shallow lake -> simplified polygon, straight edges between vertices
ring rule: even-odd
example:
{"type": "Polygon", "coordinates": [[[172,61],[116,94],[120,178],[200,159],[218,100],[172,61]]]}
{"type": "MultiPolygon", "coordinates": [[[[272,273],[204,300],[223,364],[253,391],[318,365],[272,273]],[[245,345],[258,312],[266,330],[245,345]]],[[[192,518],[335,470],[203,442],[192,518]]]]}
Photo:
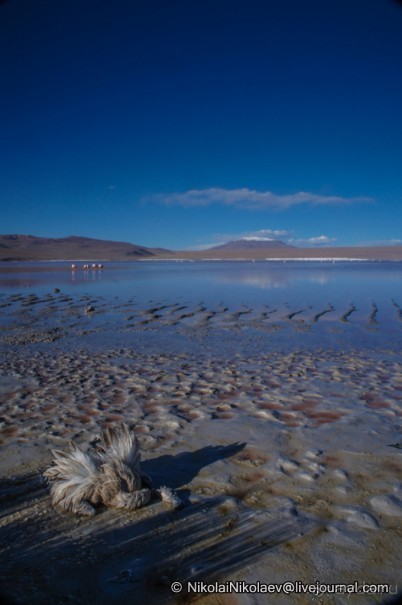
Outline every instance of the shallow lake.
{"type": "Polygon", "coordinates": [[[266,301],[267,295],[276,292],[289,296],[323,295],[328,292],[330,297],[339,296],[360,296],[379,294],[378,287],[385,296],[396,296],[402,292],[402,262],[346,261],[327,262],[323,261],[255,261],[209,261],[191,262],[147,261],[127,263],[106,263],[103,269],[91,269],[84,271],[79,267],[73,271],[69,263],[59,261],[50,263],[0,263],[0,291],[30,288],[41,293],[56,286],[72,293],[77,288],[100,294],[155,295],[208,297],[212,298],[232,297],[262,302],[266,301]]]}
{"type": "Polygon", "coordinates": [[[68,328],[68,313],[80,313],[88,334],[97,331],[100,339],[115,331],[127,332],[132,329],[147,331],[148,342],[153,339],[162,342],[165,336],[172,343],[172,332],[185,332],[191,337],[207,333],[216,339],[223,329],[226,339],[253,338],[253,334],[270,334],[270,342],[306,346],[310,343],[319,344],[325,337],[325,346],[349,344],[388,347],[399,350],[402,324],[402,262],[306,261],[204,261],[200,262],[148,261],[105,263],[104,269],[72,269],[68,261],[45,263],[0,263],[0,300],[3,304],[2,324],[16,321],[30,313],[34,324],[42,317],[49,323],[46,313],[35,318],[31,313],[49,303],[63,327],[68,328]],[[94,306],[95,314],[83,316],[86,303],[94,306]],[[35,297],[47,297],[38,305],[35,297]]]}
{"type": "Polygon", "coordinates": [[[190,302],[204,301],[209,303],[242,304],[250,305],[290,303],[303,306],[307,305],[320,306],[329,302],[345,305],[352,303],[360,307],[369,308],[373,302],[389,309],[393,307],[392,301],[402,304],[402,262],[330,262],[302,261],[272,262],[211,261],[193,262],[142,261],[130,263],[108,263],[101,269],[84,271],[80,267],[72,271],[68,262],[39,263],[0,263],[0,292],[5,293],[32,291],[39,295],[57,288],[67,293],[85,293],[101,296],[135,297],[145,302],[155,298],[177,300],[186,299],[190,302]]]}

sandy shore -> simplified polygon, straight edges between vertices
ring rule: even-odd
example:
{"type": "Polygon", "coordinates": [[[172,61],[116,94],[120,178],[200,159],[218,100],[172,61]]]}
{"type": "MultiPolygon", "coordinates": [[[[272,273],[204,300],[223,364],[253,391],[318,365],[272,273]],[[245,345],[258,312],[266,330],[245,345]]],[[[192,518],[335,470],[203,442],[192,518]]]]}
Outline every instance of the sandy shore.
{"type": "MultiPolygon", "coordinates": [[[[138,308],[133,302],[78,298],[61,294],[2,296],[0,389],[1,489],[0,527],[1,547],[0,583],[4,594],[17,603],[122,604],[191,602],[216,604],[315,603],[385,603],[390,594],[321,595],[303,594],[172,595],[171,582],[221,582],[232,580],[278,584],[288,582],[386,585],[391,594],[401,590],[400,555],[402,532],[402,479],[401,438],[402,366],[398,349],[391,346],[371,348],[352,346],[356,334],[377,345],[382,341],[381,310],[357,319],[359,311],[350,307],[262,309],[215,307],[158,301],[146,308],[138,308]],[[65,448],[70,438],[85,446],[103,427],[121,420],[135,424],[143,452],[144,468],[156,485],[165,484],[177,490],[185,505],[175,512],[158,502],[132,513],[102,509],[89,521],[53,511],[42,473],[51,461],[51,448],[65,448]],[[329,338],[346,346],[326,347],[329,338]]],[[[400,330],[399,309],[395,308],[395,326],[400,330]]]]}

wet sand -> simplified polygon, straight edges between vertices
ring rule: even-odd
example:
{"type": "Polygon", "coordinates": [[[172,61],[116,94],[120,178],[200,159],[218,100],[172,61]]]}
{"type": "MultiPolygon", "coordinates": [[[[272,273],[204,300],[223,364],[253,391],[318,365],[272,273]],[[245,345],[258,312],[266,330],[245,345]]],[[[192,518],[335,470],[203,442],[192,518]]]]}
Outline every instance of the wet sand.
{"type": "Polygon", "coordinates": [[[302,306],[286,301],[275,305],[261,304],[253,307],[247,304],[231,305],[224,302],[209,304],[201,300],[197,302],[185,300],[175,302],[165,299],[138,302],[135,297],[124,299],[117,297],[82,295],[78,296],[69,293],[53,292],[42,295],[32,294],[0,295],[0,346],[30,345],[60,341],[64,347],[94,346],[102,350],[121,342],[137,349],[137,343],[144,341],[146,350],[152,345],[152,333],[157,335],[156,351],[163,350],[163,339],[169,338],[168,350],[188,350],[188,342],[183,346],[185,340],[203,343],[210,337],[213,344],[213,353],[219,348],[219,341],[230,341],[231,335],[242,336],[237,346],[240,352],[244,350],[244,343],[249,337],[262,339],[262,352],[273,343],[275,349],[289,349],[289,342],[293,347],[310,345],[316,348],[323,337],[331,345],[336,344],[336,335],[340,335],[341,344],[385,348],[389,346],[399,348],[402,323],[401,307],[397,301],[391,299],[381,306],[370,300],[361,307],[347,301],[336,307],[331,301],[324,305],[306,304],[302,306]],[[301,331],[304,337],[298,342],[297,335],[301,331]],[[279,332],[275,342],[272,335],[279,332]]]}
{"type": "MultiPolygon", "coordinates": [[[[53,293],[2,295],[0,391],[1,487],[0,527],[1,547],[0,581],[3,592],[17,603],[121,604],[190,602],[195,595],[173,596],[169,586],[174,581],[218,581],[334,583],[387,584],[391,593],[401,589],[400,556],[402,532],[402,366],[399,349],[401,330],[400,306],[390,301],[392,322],[384,321],[384,309],[370,303],[363,311],[347,300],[343,308],[285,305],[281,308],[217,305],[185,301],[155,300],[144,306],[136,301],[53,293]],[[53,511],[42,472],[51,463],[51,448],[65,448],[71,438],[85,447],[103,428],[122,420],[134,424],[142,447],[144,468],[156,485],[165,484],[177,490],[185,505],[175,512],[156,502],[135,513],[100,509],[93,519],[81,519],[53,511]]],[[[250,604],[281,603],[385,603],[386,595],[236,594],[200,596],[200,603],[250,604]]]]}

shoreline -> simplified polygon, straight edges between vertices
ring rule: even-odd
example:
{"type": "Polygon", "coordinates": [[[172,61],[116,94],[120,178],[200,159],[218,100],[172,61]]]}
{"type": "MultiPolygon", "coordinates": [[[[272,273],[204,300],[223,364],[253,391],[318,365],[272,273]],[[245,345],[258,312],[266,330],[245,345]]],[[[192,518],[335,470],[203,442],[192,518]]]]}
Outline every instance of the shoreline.
{"type": "MultiPolygon", "coordinates": [[[[113,259],[100,257],[90,258],[85,257],[81,258],[43,259],[28,259],[0,260],[0,271],[11,266],[13,271],[16,270],[16,266],[36,263],[40,264],[51,263],[74,263],[97,262],[115,264],[125,264],[143,262],[159,262],[163,263],[170,262],[326,262],[330,263],[337,262],[351,262],[358,263],[362,262],[373,263],[402,263],[402,257],[375,257],[323,256],[305,256],[301,257],[283,256],[235,256],[231,257],[217,256],[206,257],[178,256],[164,257],[160,256],[150,257],[141,257],[134,259],[120,258],[122,259],[113,259]]],[[[71,270],[71,265],[65,268],[71,270]]],[[[82,267],[77,267],[78,271],[82,267]]]]}

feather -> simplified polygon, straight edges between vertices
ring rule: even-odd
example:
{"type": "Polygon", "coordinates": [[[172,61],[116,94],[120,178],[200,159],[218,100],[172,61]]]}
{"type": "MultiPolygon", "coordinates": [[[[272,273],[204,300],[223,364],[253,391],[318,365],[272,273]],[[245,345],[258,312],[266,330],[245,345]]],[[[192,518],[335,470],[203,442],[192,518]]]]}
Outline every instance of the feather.
{"type": "Polygon", "coordinates": [[[134,510],[140,508],[149,503],[153,495],[152,490],[148,489],[142,489],[131,493],[118,492],[111,501],[110,505],[116,508],[122,508],[130,510],[134,510]]]}
{"type": "Polygon", "coordinates": [[[116,428],[108,428],[103,431],[100,441],[99,447],[102,457],[107,460],[119,460],[124,462],[134,470],[139,468],[141,458],[139,450],[139,443],[134,433],[130,432],[128,428],[124,423],[120,423],[116,428]]]}
{"type": "Polygon", "coordinates": [[[158,490],[152,489],[152,480],[146,475],[141,473],[139,443],[133,432],[129,432],[128,426],[122,423],[115,428],[106,428],[102,433],[97,451],[83,452],[74,442],[70,442],[70,451],[53,450],[54,464],[43,473],[51,486],[50,491],[53,505],[65,511],[88,516],[96,514],[94,505],[101,504],[112,507],[134,510],[144,506],[155,496],[176,507],[181,504],[179,498],[168,488],[162,487],[158,490]]]}
{"type": "Polygon", "coordinates": [[[162,501],[166,502],[173,506],[174,508],[178,508],[182,506],[182,502],[178,496],[169,488],[165,486],[161,486],[158,490],[155,490],[155,491],[162,501]]]}
{"type": "Polygon", "coordinates": [[[97,487],[99,480],[99,464],[98,460],[89,454],[83,452],[74,444],[70,441],[70,452],[64,452],[57,450],[52,451],[55,459],[55,465],[44,472],[44,476],[52,483],[51,489],[51,493],[53,504],[67,511],[77,512],[80,510],[79,514],[93,514],[94,512],[89,512],[89,506],[81,507],[77,506],[83,501],[91,501],[97,487]]]}

